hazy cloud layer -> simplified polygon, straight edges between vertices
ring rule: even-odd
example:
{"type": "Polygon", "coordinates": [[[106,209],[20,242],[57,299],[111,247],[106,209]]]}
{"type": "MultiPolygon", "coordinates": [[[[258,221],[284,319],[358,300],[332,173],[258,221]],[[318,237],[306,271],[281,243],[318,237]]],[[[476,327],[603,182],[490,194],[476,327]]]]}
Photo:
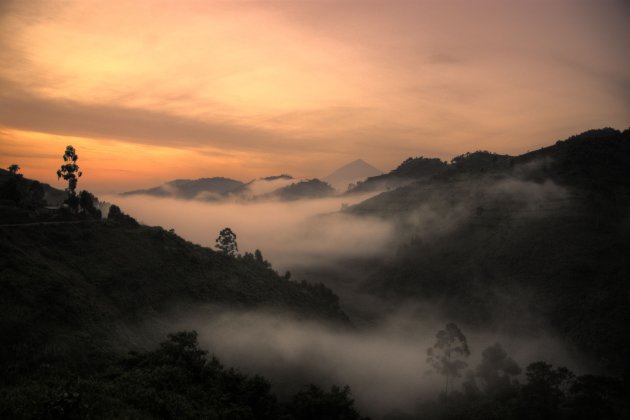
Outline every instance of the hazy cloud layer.
{"type": "MultiPolygon", "coordinates": [[[[146,224],[173,228],[184,238],[212,248],[219,231],[227,226],[237,234],[241,252],[260,250],[280,271],[312,265],[322,267],[349,258],[385,257],[412,237],[428,240],[450,232],[471,218],[485,217],[483,213],[496,207],[509,209],[511,217],[539,217],[563,205],[569,194],[565,189],[551,182],[537,183],[517,178],[533,171],[538,163],[526,166],[515,168],[516,177],[439,187],[439,184],[424,191],[422,187],[407,187],[402,194],[410,197],[421,192],[422,198],[412,198],[408,205],[398,191],[385,198],[375,197],[376,202],[393,212],[390,220],[367,216],[358,216],[340,211],[344,207],[362,202],[375,194],[290,201],[244,201],[238,198],[210,202],[153,197],[144,195],[132,196],[102,196],[107,201],[117,203],[126,212],[146,224]]],[[[255,190],[287,183],[291,180],[259,181],[252,183],[255,190]]],[[[369,206],[376,215],[380,213],[378,207],[369,206]]]]}
{"type": "MultiPolygon", "coordinates": [[[[480,201],[511,203],[513,217],[538,217],[541,213],[541,205],[564,199],[567,191],[553,183],[537,183],[509,178],[481,183],[474,188],[467,188],[464,194],[437,194],[409,214],[405,224],[413,228],[400,237],[393,224],[378,219],[337,213],[342,203],[353,204],[346,197],[292,202],[210,203],[143,197],[105,197],[145,223],[174,227],[184,238],[212,247],[219,229],[229,225],[236,233],[241,252],[259,248],[276,269],[282,271],[298,266],[302,270],[314,269],[335,274],[343,283],[327,282],[342,298],[343,308],[351,313],[356,328],[333,327],[299,320],[281,313],[263,311],[237,312],[219,306],[188,308],[158,326],[152,326],[150,334],[157,335],[176,329],[197,329],[202,345],[228,365],[269,377],[275,389],[282,397],[294,393],[297,386],[313,382],[326,387],[335,384],[350,384],[358,406],[368,415],[379,416],[396,409],[412,411],[420,398],[434,398],[443,387],[443,377],[427,372],[426,349],[435,342],[435,334],[446,322],[438,305],[415,300],[388,302],[358,293],[356,287],[362,280],[362,273],[348,261],[353,257],[384,259],[412,234],[427,240],[448,232],[476,214],[475,210],[480,201]]],[[[472,350],[468,363],[471,369],[479,363],[481,351],[498,341],[523,368],[529,363],[540,360],[568,367],[579,374],[585,367],[583,359],[545,331],[546,324],[529,312],[528,307],[515,305],[512,310],[518,312],[522,329],[515,329],[508,319],[481,330],[462,324],[472,350]]],[[[537,162],[514,170],[523,177],[545,162],[537,162]]],[[[367,197],[352,197],[359,202],[367,197]]]]}

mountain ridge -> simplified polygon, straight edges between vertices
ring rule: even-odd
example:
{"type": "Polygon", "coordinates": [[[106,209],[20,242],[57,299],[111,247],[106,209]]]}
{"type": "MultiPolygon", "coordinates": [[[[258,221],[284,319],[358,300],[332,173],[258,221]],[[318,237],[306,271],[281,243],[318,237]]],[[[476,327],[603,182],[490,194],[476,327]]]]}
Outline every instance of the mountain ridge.
{"type": "Polygon", "coordinates": [[[440,302],[445,316],[456,321],[482,325],[500,324],[523,330],[533,326],[522,321],[533,319],[552,327],[555,334],[596,360],[608,371],[630,366],[621,355],[630,352],[630,340],[623,332],[630,323],[630,310],[627,304],[630,264],[624,256],[630,253],[630,130],[601,129],[589,131],[535,151],[516,156],[500,155],[483,151],[462,154],[437,174],[379,194],[347,209],[351,214],[379,217],[396,224],[402,243],[391,260],[372,270],[362,287],[371,293],[391,299],[414,299],[440,302]]]}
{"type": "Polygon", "coordinates": [[[135,190],[121,193],[122,196],[141,195],[148,195],[162,197],[169,197],[185,199],[194,199],[202,195],[205,200],[218,199],[244,186],[243,182],[228,178],[222,177],[213,177],[209,178],[187,179],[179,179],[173,180],[159,186],[146,189],[135,190]]]}

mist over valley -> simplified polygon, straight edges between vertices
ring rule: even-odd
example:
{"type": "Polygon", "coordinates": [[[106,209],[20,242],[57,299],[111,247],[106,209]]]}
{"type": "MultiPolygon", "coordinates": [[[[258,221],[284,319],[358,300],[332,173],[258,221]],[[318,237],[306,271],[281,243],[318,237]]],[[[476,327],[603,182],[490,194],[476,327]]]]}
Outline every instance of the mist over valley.
{"type": "MultiPolygon", "coordinates": [[[[626,327],[618,311],[623,305],[614,291],[598,306],[591,305],[591,287],[576,282],[573,274],[589,263],[577,250],[592,249],[608,271],[622,269],[623,238],[628,234],[623,208],[626,195],[593,198],[592,177],[587,184],[573,176],[567,162],[577,157],[586,161],[579,164],[586,170],[595,170],[601,179],[616,179],[607,186],[615,191],[625,191],[625,180],[616,176],[626,171],[624,162],[602,168],[589,151],[597,140],[606,154],[628,146],[621,133],[603,130],[578,136],[545,151],[517,157],[503,156],[482,152],[461,156],[426,175],[425,158],[405,162],[388,176],[393,176],[412,163],[418,168],[389,191],[285,201],[277,199],[254,200],[230,199],[219,200],[158,198],[146,195],[104,196],[105,200],[115,202],[144,224],[165,226],[191,241],[212,248],[215,233],[227,225],[236,233],[240,253],[262,251],[263,258],[279,273],[291,272],[292,279],[324,284],[337,293],[353,327],[349,332],[283,316],[267,308],[257,313],[226,308],[198,309],[202,315],[178,316],[178,329],[190,325],[200,333],[200,343],[207,343],[221,359],[248,372],[266,374],[282,394],[296,385],[296,379],[325,386],[336,383],[350,384],[359,407],[368,413],[383,415],[401,409],[412,411],[420,398],[438,394],[436,377],[429,375],[424,349],[430,348],[436,330],[453,320],[465,331],[472,350],[470,360],[480,359],[482,350],[498,342],[521,367],[538,360],[569,367],[574,373],[606,372],[625,358],[614,359],[612,349],[628,345],[625,340],[612,339],[595,330],[602,321],[620,332],[626,327]],[[590,305],[597,315],[578,326],[557,305],[590,305]],[[569,281],[576,290],[556,295],[569,281]],[[618,241],[614,252],[606,241],[618,241]],[[603,212],[609,215],[606,221],[600,219],[603,212]],[[583,336],[586,330],[595,343],[583,336]]],[[[591,266],[591,275],[602,276],[596,266],[591,266]]]]}
{"type": "Polygon", "coordinates": [[[342,1],[102,0],[0,0],[0,279],[0,419],[287,420],[630,420],[630,72],[630,8],[625,1],[407,0],[342,1]]]}

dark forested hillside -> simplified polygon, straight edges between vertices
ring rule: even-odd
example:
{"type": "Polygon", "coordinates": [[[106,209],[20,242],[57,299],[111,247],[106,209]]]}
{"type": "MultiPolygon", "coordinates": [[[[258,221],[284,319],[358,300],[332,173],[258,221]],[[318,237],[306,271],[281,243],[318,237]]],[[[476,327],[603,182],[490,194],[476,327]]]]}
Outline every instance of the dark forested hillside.
{"type": "Polygon", "coordinates": [[[533,324],[551,325],[553,331],[612,371],[629,367],[630,341],[627,334],[630,317],[629,295],[630,287],[630,176],[630,132],[604,129],[587,132],[543,149],[515,157],[479,152],[459,156],[438,175],[380,195],[351,208],[354,214],[377,215],[399,224],[401,238],[406,244],[399,249],[395,257],[374,271],[364,286],[373,293],[393,299],[409,298],[441,302],[440,307],[451,318],[479,325],[508,325],[512,328],[534,328],[533,324]]]}
{"type": "Polygon", "coordinates": [[[325,287],[289,281],[279,276],[265,264],[250,258],[233,258],[193,244],[159,227],[147,227],[108,221],[89,220],[36,225],[0,227],[0,249],[2,257],[0,265],[0,333],[3,337],[1,364],[4,378],[8,378],[22,369],[35,369],[47,360],[66,357],[69,351],[74,357],[66,360],[79,364],[95,349],[102,350],[113,342],[117,333],[136,323],[149,319],[158,319],[177,305],[211,303],[229,305],[233,308],[260,308],[289,311],[298,316],[346,323],[347,319],[339,307],[336,296],[325,287]]]}
{"type": "Polygon", "coordinates": [[[335,194],[335,190],[328,184],[318,179],[312,179],[294,183],[276,190],[271,193],[266,195],[266,197],[289,201],[303,199],[322,198],[331,196],[335,194]]]}
{"type": "MultiPolygon", "coordinates": [[[[408,159],[388,175],[372,178],[355,188],[390,189],[356,205],[344,208],[343,221],[382,223],[388,230],[381,254],[346,256],[332,252],[303,269],[303,274],[335,287],[361,327],[352,327],[335,294],[322,284],[290,281],[290,272],[280,277],[258,251],[239,256],[231,228],[222,229],[216,243],[219,252],[193,244],[160,227],[142,226],[114,205],[104,205],[86,190],[70,196],[61,207],[46,206],[47,188],[14,172],[0,176],[0,418],[123,418],[360,419],[348,388],[307,386],[308,382],[338,383],[337,369],[350,377],[361,407],[390,419],[506,418],[525,419],[627,418],[629,392],[630,256],[630,130],[599,129],[517,157],[480,150],[455,157],[450,163],[428,158],[408,159]],[[525,342],[546,333],[576,360],[576,375],[559,363],[513,359],[499,343],[477,343],[485,336],[525,337],[525,342]],[[421,383],[434,391],[410,389],[407,407],[388,416],[390,389],[374,401],[362,383],[373,374],[371,357],[360,362],[364,351],[383,360],[383,376],[374,376],[373,389],[404,382],[407,368],[414,380],[423,365],[444,378],[424,376],[421,383]],[[198,347],[196,332],[177,332],[157,346],[167,331],[193,326],[216,333],[206,344],[222,350],[221,357],[249,374],[226,368],[198,347]],[[447,320],[447,329],[436,332],[436,344],[428,350],[406,335],[407,321],[413,330],[432,320],[447,320]],[[456,350],[445,340],[450,330],[465,346],[458,349],[465,357],[481,352],[480,365],[450,358],[456,350]],[[412,349],[403,370],[389,359],[398,338],[412,349]],[[295,319],[316,321],[283,328],[278,325],[295,319]],[[254,310],[252,317],[221,318],[254,310]],[[380,331],[379,324],[401,323],[380,331]],[[271,379],[247,375],[261,371],[271,379]],[[472,335],[470,349],[463,331],[472,335]],[[100,212],[109,207],[107,219],[100,212]]],[[[285,200],[327,196],[334,191],[324,182],[313,180],[282,187],[259,197],[285,200]]],[[[339,223],[337,234],[353,235],[352,226],[339,223]]],[[[339,213],[308,219],[315,227],[339,213]]],[[[288,176],[261,181],[292,182],[288,176]]]]}
{"type": "Polygon", "coordinates": [[[83,375],[48,364],[35,375],[11,379],[9,386],[0,386],[0,414],[4,419],[180,419],[184,420],[213,419],[272,420],[280,418],[288,420],[314,419],[347,420],[362,420],[354,405],[349,388],[333,386],[327,391],[313,385],[295,391],[292,397],[281,401],[273,394],[271,384],[266,378],[257,375],[249,376],[233,368],[225,368],[218,359],[199,347],[195,330],[173,333],[155,349],[150,351],[133,351],[126,355],[113,355],[107,362],[91,359],[92,369],[83,375]]]}
{"type": "Polygon", "coordinates": [[[61,207],[46,207],[47,187],[13,172],[0,179],[0,397],[0,418],[183,418],[299,419],[313,412],[320,418],[360,419],[347,388],[333,387],[329,391],[313,386],[301,390],[299,382],[290,389],[296,396],[279,402],[266,379],[225,368],[197,345],[196,332],[174,333],[154,351],[158,339],[176,325],[199,321],[225,311],[257,311],[293,319],[317,321],[332,328],[344,330],[351,326],[334,293],[323,285],[289,281],[289,274],[280,277],[257,249],[256,254],[216,251],[198,246],[163,228],[143,226],[111,204],[107,219],[102,219],[97,198],[83,190],[74,209],[67,201],[61,207]]]}
{"type": "Polygon", "coordinates": [[[409,183],[434,176],[442,172],[447,167],[447,163],[435,158],[416,157],[418,158],[409,158],[400,164],[398,167],[386,174],[369,177],[364,182],[359,182],[354,186],[348,190],[347,194],[366,193],[382,190],[387,190],[399,187],[409,183]]]}
{"type": "Polygon", "coordinates": [[[0,200],[6,200],[13,201],[12,205],[18,205],[23,208],[34,209],[42,204],[42,200],[48,205],[59,205],[66,197],[66,193],[47,184],[25,178],[20,174],[15,175],[4,169],[0,169],[0,200]]]}

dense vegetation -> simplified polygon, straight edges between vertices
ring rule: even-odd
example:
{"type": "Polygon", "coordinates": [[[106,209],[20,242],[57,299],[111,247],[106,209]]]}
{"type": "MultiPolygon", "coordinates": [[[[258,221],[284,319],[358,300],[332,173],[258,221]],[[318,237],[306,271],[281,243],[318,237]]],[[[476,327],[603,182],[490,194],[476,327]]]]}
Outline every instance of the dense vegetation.
{"type": "Polygon", "coordinates": [[[3,211],[3,220],[6,221],[11,212],[17,214],[36,210],[47,204],[50,205],[59,205],[66,197],[66,192],[53,188],[47,184],[25,178],[20,173],[12,173],[4,169],[0,169],[0,206],[3,211]]]}
{"type": "Polygon", "coordinates": [[[298,392],[288,401],[279,402],[272,392],[270,382],[259,376],[247,376],[233,369],[227,369],[214,357],[208,359],[207,352],[198,348],[196,332],[181,332],[170,336],[156,350],[132,352],[126,356],[113,358],[106,364],[94,367],[87,375],[58,369],[55,365],[43,367],[34,375],[24,378],[13,378],[12,386],[0,388],[0,417],[15,419],[116,419],[182,419],[269,420],[281,418],[288,420],[328,419],[333,420],[361,420],[354,407],[349,390],[332,387],[329,392],[312,385],[298,392]]]}
{"type": "MultiPolygon", "coordinates": [[[[364,265],[368,276],[360,288],[396,305],[406,301],[431,302],[442,317],[479,329],[504,328],[528,333],[547,329],[593,360],[596,370],[609,376],[575,375],[567,369],[539,361],[522,368],[496,343],[483,351],[480,365],[470,370],[465,359],[471,354],[462,331],[452,322],[440,333],[426,360],[436,373],[431,380],[445,389],[436,400],[423,400],[414,412],[391,414],[387,419],[622,419],[630,417],[630,353],[628,293],[630,282],[630,131],[594,130],[542,149],[515,157],[480,151],[458,156],[448,164],[437,159],[410,158],[389,174],[372,178],[354,189],[389,188],[393,189],[346,210],[354,215],[377,216],[393,222],[398,228],[400,244],[390,258],[344,261],[347,272],[364,265]]],[[[217,238],[218,252],[191,243],[159,227],[142,226],[115,205],[104,205],[86,190],[77,193],[73,202],[55,209],[44,206],[63,202],[63,192],[20,176],[15,169],[0,172],[0,394],[0,418],[60,418],[359,419],[348,388],[332,387],[329,392],[313,385],[295,390],[289,399],[278,399],[269,380],[227,369],[198,346],[196,332],[173,333],[155,349],[158,339],[171,325],[165,320],[191,308],[225,307],[271,311],[319,321],[340,329],[350,327],[336,295],[324,285],[291,281],[289,273],[281,277],[259,251],[239,255],[234,232],[226,227],[217,238]]],[[[327,184],[314,180],[285,187],[285,200],[332,194],[327,184]]]]}
{"type": "Polygon", "coordinates": [[[501,324],[505,328],[526,330],[550,324],[553,332],[597,360],[601,367],[617,374],[629,368],[630,338],[627,333],[630,317],[628,298],[630,271],[630,218],[630,132],[605,129],[588,132],[546,148],[516,157],[480,152],[463,155],[434,177],[377,196],[349,209],[356,214],[376,215],[399,223],[401,235],[406,241],[393,258],[374,270],[365,287],[373,293],[393,299],[415,299],[438,302],[447,318],[485,327],[501,324]]]}
{"type": "Polygon", "coordinates": [[[531,362],[524,371],[507,353],[498,342],[482,350],[480,365],[466,371],[460,387],[453,387],[455,380],[461,377],[468,365],[466,361],[471,352],[466,337],[456,324],[448,323],[446,328],[438,331],[435,344],[427,350],[427,360],[432,369],[429,373],[439,374],[444,377],[444,389],[437,399],[420,401],[416,415],[397,413],[386,416],[386,420],[405,420],[420,419],[443,420],[449,419],[518,420],[561,419],[571,420],[586,419],[624,419],[630,417],[630,376],[615,378],[588,374],[577,376],[565,367],[555,367],[543,361],[531,362]]]}
{"type": "MultiPolygon", "coordinates": [[[[346,329],[350,324],[339,306],[337,297],[323,285],[290,281],[288,275],[279,276],[258,250],[255,255],[218,252],[193,244],[162,228],[142,226],[114,205],[109,206],[108,217],[103,219],[97,198],[85,190],[75,195],[77,207],[73,209],[69,204],[55,209],[45,209],[45,191],[40,184],[9,172],[1,185],[0,232],[0,346],[0,418],[112,418],[275,418],[281,412],[293,419],[293,405],[280,406],[270,392],[268,383],[259,377],[250,378],[223,368],[214,360],[206,362],[191,335],[175,335],[158,350],[121,359],[121,355],[132,348],[141,351],[154,345],[155,335],[168,326],[168,318],[174,313],[208,305],[228,305],[232,309],[262,309],[320,321],[346,329]],[[148,329],[156,330],[151,334],[141,332],[148,329]]],[[[335,388],[330,392],[306,390],[296,396],[296,411],[304,401],[320,399],[313,392],[323,392],[324,398],[346,404],[339,410],[354,412],[348,391],[335,388]]],[[[325,405],[310,404],[311,409],[325,405]]]]}
{"type": "Polygon", "coordinates": [[[524,375],[524,383],[519,382],[514,370],[510,371],[505,368],[510,365],[509,360],[499,347],[494,346],[485,350],[482,363],[464,379],[461,391],[456,391],[449,394],[442,393],[437,399],[420,403],[415,414],[393,414],[386,417],[387,420],[441,420],[468,419],[491,420],[584,420],[597,419],[602,420],[627,419],[630,415],[630,381],[628,377],[622,379],[593,375],[576,376],[566,368],[553,366],[543,361],[535,362],[527,366],[524,375]]]}
{"type": "MultiPolygon", "coordinates": [[[[266,265],[252,258],[236,258],[195,245],[162,228],[141,226],[109,220],[86,220],[80,222],[12,227],[0,227],[0,247],[3,257],[0,268],[1,333],[6,340],[1,347],[3,369],[26,369],[39,364],[39,357],[55,357],[58,349],[64,356],[65,348],[73,349],[78,341],[97,346],[112,339],[111,335],[133,323],[163,314],[177,305],[210,303],[227,304],[237,308],[265,307],[269,309],[288,310],[302,317],[325,319],[342,323],[347,322],[335,295],[323,286],[290,281],[280,276],[266,265]]],[[[76,361],[87,355],[79,345],[81,355],[76,361]]]]}
{"type": "Polygon", "coordinates": [[[448,167],[447,163],[437,158],[415,157],[417,158],[409,158],[400,164],[398,167],[386,174],[369,177],[364,182],[359,182],[347,191],[347,194],[365,193],[383,190],[389,190],[394,189],[415,181],[430,178],[442,172],[448,167]]]}

